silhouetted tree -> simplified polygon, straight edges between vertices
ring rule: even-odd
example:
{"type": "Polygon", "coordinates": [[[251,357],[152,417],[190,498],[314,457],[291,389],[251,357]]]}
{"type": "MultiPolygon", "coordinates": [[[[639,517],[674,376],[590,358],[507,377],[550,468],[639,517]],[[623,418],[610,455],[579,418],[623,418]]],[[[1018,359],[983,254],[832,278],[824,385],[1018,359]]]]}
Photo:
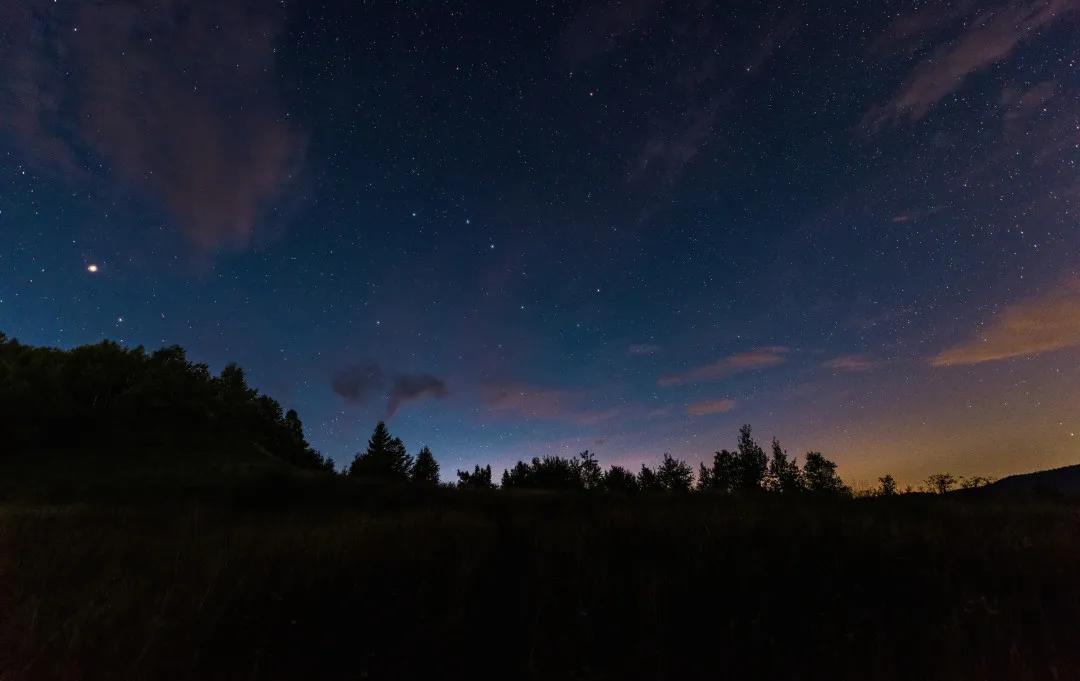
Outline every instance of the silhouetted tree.
{"type": "Polygon", "coordinates": [[[656,471],[656,477],[659,485],[664,491],[680,493],[690,491],[693,481],[693,471],[691,466],[683,461],[674,458],[668,453],[664,453],[661,464],[656,471]]]}
{"type": "Polygon", "coordinates": [[[289,409],[285,414],[284,420],[286,429],[290,436],[297,442],[303,441],[304,437],[302,424],[297,413],[294,409],[289,409]]]}
{"type": "Polygon", "coordinates": [[[603,473],[594,454],[586,450],[579,454],[576,463],[576,467],[581,486],[584,490],[595,490],[601,488],[603,481],[603,473]]]}
{"type": "Polygon", "coordinates": [[[419,451],[412,469],[412,481],[417,484],[435,486],[439,485],[439,466],[429,448],[425,445],[419,451]]]}
{"type": "Polygon", "coordinates": [[[546,456],[542,458],[534,457],[530,463],[518,462],[511,470],[508,476],[505,471],[502,482],[505,488],[534,489],[565,490],[578,488],[580,483],[572,461],[559,456],[546,456]]]}
{"type": "Polygon", "coordinates": [[[725,493],[733,492],[737,488],[739,479],[739,472],[736,454],[726,449],[715,452],[708,480],[712,490],[725,493]]]}
{"type": "Polygon", "coordinates": [[[641,469],[637,477],[638,489],[642,492],[657,492],[663,490],[656,473],[643,463],[641,469]]]}
{"type": "MultiPolygon", "coordinates": [[[[254,395],[246,383],[245,371],[235,363],[229,363],[223,369],[219,377],[223,399],[229,404],[239,404],[249,401],[254,395]]],[[[184,361],[182,348],[174,347],[173,352],[179,351],[177,361],[184,361]]]]}
{"type": "Polygon", "coordinates": [[[770,491],[787,494],[799,493],[803,490],[802,474],[794,457],[789,457],[787,453],[782,447],[779,441],[774,437],[772,441],[772,457],[769,463],[767,479],[767,487],[770,491]]]}
{"type": "Polygon", "coordinates": [[[414,464],[413,457],[407,453],[406,448],[402,440],[398,437],[394,437],[391,443],[390,450],[390,459],[395,477],[402,479],[407,479],[411,478],[412,472],[412,468],[414,464]]]}
{"type": "Polygon", "coordinates": [[[926,484],[930,491],[939,494],[945,494],[951,490],[957,482],[955,477],[948,473],[935,473],[927,477],[926,484]]]}
{"type": "Polygon", "coordinates": [[[837,465],[818,452],[807,452],[803,470],[803,479],[806,491],[813,494],[841,494],[848,490],[836,473],[837,465]]]}
{"type": "Polygon", "coordinates": [[[603,477],[603,489],[609,492],[631,494],[639,491],[638,478],[630,471],[620,466],[615,465],[610,467],[603,477]]]}
{"type": "Polygon", "coordinates": [[[699,491],[711,491],[713,487],[712,469],[708,467],[703,462],[699,464],[699,469],[696,484],[696,489],[699,491]]]}
{"type": "Polygon", "coordinates": [[[511,469],[504,469],[501,479],[501,487],[504,489],[519,488],[525,488],[531,484],[531,478],[532,470],[529,464],[519,460],[514,465],[511,469]]]}
{"type": "Polygon", "coordinates": [[[456,472],[458,479],[457,488],[462,489],[483,490],[490,489],[494,489],[494,485],[492,481],[492,473],[490,465],[482,467],[475,465],[472,472],[460,470],[456,472]]]}
{"type": "Polygon", "coordinates": [[[378,421],[365,451],[357,454],[349,469],[349,476],[392,482],[404,482],[410,478],[413,458],[406,453],[404,445],[400,439],[392,436],[383,421],[378,421]]]}
{"type": "Polygon", "coordinates": [[[879,496],[895,496],[898,492],[897,485],[894,478],[891,474],[887,474],[878,478],[879,486],[875,493],[879,496]]]}
{"type": "Polygon", "coordinates": [[[767,457],[761,446],[753,439],[751,426],[747,424],[740,428],[737,442],[738,446],[738,454],[736,460],[736,470],[737,474],[736,489],[743,492],[758,491],[762,489],[767,469],[767,457]]]}
{"type": "Polygon", "coordinates": [[[557,456],[534,457],[529,464],[519,460],[510,470],[504,470],[502,478],[502,486],[506,488],[563,490],[584,490],[597,489],[602,481],[602,472],[594,455],[586,450],[573,459],[569,459],[557,456]]]}

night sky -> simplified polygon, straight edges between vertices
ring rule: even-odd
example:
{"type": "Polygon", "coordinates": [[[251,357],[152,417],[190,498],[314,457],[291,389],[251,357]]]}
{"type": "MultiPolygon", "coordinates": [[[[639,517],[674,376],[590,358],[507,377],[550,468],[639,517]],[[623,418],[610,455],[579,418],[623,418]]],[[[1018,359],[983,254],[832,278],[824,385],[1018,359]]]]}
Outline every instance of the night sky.
{"type": "Polygon", "coordinates": [[[492,462],[497,472],[518,458],[593,450],[603,464],[655,462],[665,450],[696,463],[733,442],[738,425],[749,421],[763,441],[776,434],[791,451],[822,450],[856,486],[887,472],[913,484],[932,471],[992,475],[1077,463],[1080,450],[1080,0],[816,3],[625,0],[621,2],[237,2],[15,0],[0,3],[0,330],[27,343],[69,347],[106,338],[151,348],[178,343],[216,371],[232,360],[246,368],[250,383],[299,411],[313,446],[345,464],[382,417],[413,451],[427,443],[450,478],[455,468],[492,462]]]}

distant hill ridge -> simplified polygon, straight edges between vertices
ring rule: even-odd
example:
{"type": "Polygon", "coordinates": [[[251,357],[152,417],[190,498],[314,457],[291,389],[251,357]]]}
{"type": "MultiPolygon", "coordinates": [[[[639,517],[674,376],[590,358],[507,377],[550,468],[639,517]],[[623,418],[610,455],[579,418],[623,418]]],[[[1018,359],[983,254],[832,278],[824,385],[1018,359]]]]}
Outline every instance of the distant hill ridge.
{"type": "Polygon", "coordinates": [[[1080,496],[1080,464],[1046,470],[1008,476],[982,489],[985,493],[1006,494],[1049,494],[1065,496],[1080,496]]]}

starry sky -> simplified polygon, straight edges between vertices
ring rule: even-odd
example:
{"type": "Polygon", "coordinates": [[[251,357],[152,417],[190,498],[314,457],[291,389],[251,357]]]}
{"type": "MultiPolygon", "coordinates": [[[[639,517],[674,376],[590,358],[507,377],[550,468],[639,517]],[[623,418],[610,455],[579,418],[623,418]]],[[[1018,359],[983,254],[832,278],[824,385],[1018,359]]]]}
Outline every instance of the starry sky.
{"type": "Polygon", "coordinates": [[[250,383],[300,411],[311,444],[343,464],[383,417],[412,450],[430,444],[448,477],[458,467],[591,449],[604,464],[639,465],[668,451],[695,463],[732,444],[739,424],[751,422],[762,440],[777,435],[791,451],[822,450],[856,486],[887,472],[913,484],[932,471],[995,475],[1078,462],[1080,447],[1080,0],[790,3],[645,0],[566,2],[270,2],[28,0],[0,4],[0,330],[26,343],[69,347],[108,338],[133,346],[181,345],[215,371],[234,360],[247,369],[250,383]]]}

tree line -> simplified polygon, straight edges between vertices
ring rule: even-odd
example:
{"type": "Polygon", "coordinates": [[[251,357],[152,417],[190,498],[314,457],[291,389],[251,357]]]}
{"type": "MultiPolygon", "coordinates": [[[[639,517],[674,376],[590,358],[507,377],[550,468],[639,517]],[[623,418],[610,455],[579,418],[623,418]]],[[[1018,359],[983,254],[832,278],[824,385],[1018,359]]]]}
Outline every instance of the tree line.
{"type": "MultiPolygon", "coordinates": [[[[751,425],[744,425],[739,432],[736,449],[716,452],[710,465],[700,464],[697,475],[688,463],[665,453],[657,467],[643,466],[636,472],[615,464],[604,471],[594,454],[587,450],[574,457],[551,455],[518,462],[502,473],[499,488],[514,490],[600,491],[625,494],[658,492],[681,493],[700,491],[723,493],[767,492],[788,494],[845,495],[852,493],[836,473],[836,465],[819,452],[808,452],[802,465],[773,438],[771,458],[753,437],[751,425]]],[[[429,448],[424,446],[415,458],[408,454],[402,440],[391,435],[385,423],[380,421],[369,439],[366,449],[358,453],[343,473],[347,477],[403,484],[439,486],[439,466],[429,448]]],[[[490,465],[475,465],[472,470],[456,470],[456,487],[460,489],[492,489],[496,487],[490,465]]]]}
{"type": "MultiPolygon", "coordinates": [[[[796,456],[790,455],[774,436],[768,453],[755,439],[750,424],[740,428],[734,450],[722,449],[714,454],[710,463],[700,463],[696,475],[688,463],[665,453],[656,467],[643,464],[637,472],[615,464],[604,470],[593,453],[587,450],[574,457],[551,455],[518,461],[503,472],[498,486],[493,478],[492,467],[476,465],[470,470],[456,470],[456,482],[442,483],[439,476],[440,468],[430,449],[424,445],[415,457],[408,454],[401,439],[391,435],[385,423],[380,421],[376,426],[365,450],[356,454],[351,464],[340,473],[346,477],[400,484],[452,487],[465,490],[490,489],[607,492],[619,494],[708,492],[728,494],[764,493],[818,496],[852,496],[854,491],[838,476],[836,464],[817,451],[807,452],[801,466],[796,456]]],[[[876,496],[888,496],[916,492],[945,494],[956,488],[971,489],[991,484],[994,479],[982,476],[957,477],[947,473],[934,473],[917,490],[910,487],[900,490],[892,475],[881,476],[876,487],[860,494],[876,496]]]]}
{"type": "MultiPolygon", "coordinates": [[[[130,349],[110,341],[63,350],[25,345],[0,333],[0,418],[4,419],[0,451],[43,451],[59,448],[129,449],[149,445],[255,446],[289,464],[308,469],[335,472],[334,462],[308,445],[298,413],[248,386],[243,369],[231,362],[215,377],[205,364],[188,361],[183,347],[173,345],[149,353],[141,346],[130,349]]],[[[819,452],[807,452],[801,464],[773,437],[769,453],[756,441],[748,424],[740,428],[734,449],[716,451],[710,462],[700,464],[696,473],[686,462],[665,453],[656,467],[643,464],[637,472],[615,464],[603,471],[594,454],[586,450],[575,457],[546,456],[518,462],[503,472],[498,486],[507,489],[606,491],[621,494],[704,491],[720,493],[766,492],[783,494],[850,495],[851,491],[837,474],[837,465],[819,452]]],[[[384,422],[378,422],[367,445],[341,473],[347,477],[399,484],[440,485],[439,465],[428,446],[411,456],[400,438],[392,436],[384,422]]],[[[945,472],[930,475],[918,491],[945,494],[958,486],[967,489],[991,483],[990,477],[958,478],[945,472]]],[[[475,465],[472,470],[457,470],[455,486],[462,489],[495,489],[492,467],[475,465]]],[[[901,493],[891,475],[884,475],[873,493],[884,496],[901,493]]]]}

